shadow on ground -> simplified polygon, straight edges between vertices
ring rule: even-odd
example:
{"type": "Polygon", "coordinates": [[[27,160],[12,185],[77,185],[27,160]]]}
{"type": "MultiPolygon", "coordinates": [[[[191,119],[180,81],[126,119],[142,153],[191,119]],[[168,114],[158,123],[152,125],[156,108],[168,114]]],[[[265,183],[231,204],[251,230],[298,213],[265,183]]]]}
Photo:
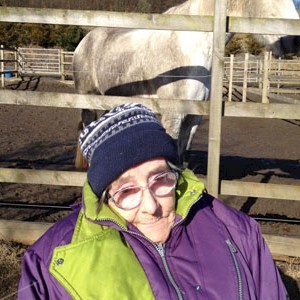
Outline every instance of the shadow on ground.
{"type": "MultiPolygon", "coordinates": [[[[298,160],[255,158],[247,158],[236,156],[221,156],[220,161],[220,179],[225,180],[232,180],[241,179],[247,176],[252,176],[261,175],[265,178],[260,182],[265,183],[269,182],[271,177],[275,174],[274,169],[280,170],[280,174],[276,173],[277,177],[296,179],[300,179],[300,167],[299,160],[298,160]]],[[[201,151],[190,151],[188,155],[189,165],[187,166],[197,174],[207,175],[207,152],[201,151]]]]}
{"type": "Polygon", "coordinates": [[[285,274],[279,269],[280,274],[288,293],[289,297],[290,300],[299,300],[300,298],[300,290],[297,284],[297,283],[292,277],[288,276],[285,274]]]}

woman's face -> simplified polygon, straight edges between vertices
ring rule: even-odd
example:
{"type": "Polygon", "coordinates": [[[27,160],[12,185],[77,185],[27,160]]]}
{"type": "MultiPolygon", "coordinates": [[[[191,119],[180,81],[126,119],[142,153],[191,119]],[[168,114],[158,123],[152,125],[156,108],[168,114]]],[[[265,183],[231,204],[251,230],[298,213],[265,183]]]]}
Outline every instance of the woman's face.
{"type": "MultiPolygon", "coordinates": [[[[108,192],[111,196],[117,191],[130,187],[136,186],[143,187],[135,196],[140,197],[141,200],[138,206],[129,210],[120,209],[112,200],[108,202],[109,206],[116,211],[126,220],[134,225],[142,233],[154,243],[164,243],[168,238],[175,219],[175,189],[166,195],[157,197],[149,189],[145,188],[149,182],[152,182],[157,175],[169,170],[169,168],[164,158],[159,158],[150,160],[131,168],[125,172],[116,180],[112,184],[108,192]]],[[[128,197],[126,193],[124,197],[128,197]]]]}

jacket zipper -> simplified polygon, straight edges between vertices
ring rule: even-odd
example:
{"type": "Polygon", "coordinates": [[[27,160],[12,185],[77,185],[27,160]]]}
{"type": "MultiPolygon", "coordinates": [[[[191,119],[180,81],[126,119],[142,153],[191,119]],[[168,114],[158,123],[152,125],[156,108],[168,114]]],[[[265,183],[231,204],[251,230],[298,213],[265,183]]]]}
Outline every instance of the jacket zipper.
{"type": "MultiPolygon", "coordinates": [[[[179,300],[183,300],[184,299],[181,291],[174,279],[171,273],[166,260],[165,254],[165,250],[162,244],[161,243],[157,244],[154,244],[151,240],[144,236],[138,233],[130,231],[124,228],[122,225],[115,221],[111,219],[98,219],[95,221],[109,221],[114,223],[127,233],[135,235],[147,240],[158,252],[161,258],[166,272],[169,280],[174,288],[176,292],[177,296],[179,300]]],[[[186,214],[187,216],[192,206],[197,202],[203,197],[203,192],[197,199],[197,200],[192,203],[188,209],[186,214]]],[[[182,223],[185,219],[186,218],[183,218],[173,225],[173,228],[178,225],[182,223]]],[[[242,298],[239,299],[242,300],[242,298]]]]}
{"type": "Polygon", "coordinates": [[[162,260],[165,270],[170,281],[176,292],[178,299],[179,300],[183,300],[183,296],[170,271],[165,257],[165,251],[163,246],[161,243],[157,244],[154,244],[151,240],[144,236],[138,233],[125,229],[122,225],[115,221],[111,219],[97,219],[97,221],[108,221],[113,223],[120,227],[123,231],[133,235],[135,235],[148,241],[158,252],[162,260]]]}
{"type": "Polygon", "coordinates": [[[183,296],[180,289],[174,279],[172,275],[168,265],[167,262],[165,255],[165,252],[164,245],[160,243],[158,245],[157,243],[155,247],[159,253],[163,263],[168,278],[175,290],[177,294],[177,296],[179,300],[183,300],[183,296]]]}
{"type": "Polygon", "coordinates": [[[236,256],[237,251],[235,247],[234,247],[229,239],[228,240],[227,238],[226,243],[230,251],[232,257],[236,272],[237,276],[238,284],[238,290],[239,300],[242,300],[243,298],[243,294],[242,281],[241,274],[238,263],[236,256]]]}

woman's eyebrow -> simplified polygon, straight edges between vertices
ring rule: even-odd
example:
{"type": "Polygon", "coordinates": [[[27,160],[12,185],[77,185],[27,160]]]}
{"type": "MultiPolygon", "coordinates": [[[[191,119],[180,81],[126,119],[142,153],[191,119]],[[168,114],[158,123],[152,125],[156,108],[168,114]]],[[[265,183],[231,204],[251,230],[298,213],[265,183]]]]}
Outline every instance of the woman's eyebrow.
{"type": "MultiPolygon", "coordinates": [[[[130,175],[122,175],[113,183],[114,187],[119,188],[117,187],[131,180],[136,180],[136,178],[134,176],[130,175]]],[[[149,181],[149,178],[153,176],[158,174],[159,173],[164,172],[169,170],[169,167],[167,166],[158,166],[158,167],[154,169],[149,172],[148,171],[147,177],[149,181]]],[[[111,184],[111,188],[113,187],[111,184]]]]}
{"type": "Polygon", "coordinates": [[[127,176],[121,177],[116,180],[110,185],[110,189],[113,189],[111,188],[118,190],[121,185],[131,180],[132,178],[133,177],[129,175],[125,175],[127,176]]]}
{"type": "Polygon", "coordinates": [[[168,166],[160,166],[162,167],[158,167],[157,169],[151,171],[148,175],[148,179],[151,177],[160,173],[162,173],[170,170],[168,166]]]}

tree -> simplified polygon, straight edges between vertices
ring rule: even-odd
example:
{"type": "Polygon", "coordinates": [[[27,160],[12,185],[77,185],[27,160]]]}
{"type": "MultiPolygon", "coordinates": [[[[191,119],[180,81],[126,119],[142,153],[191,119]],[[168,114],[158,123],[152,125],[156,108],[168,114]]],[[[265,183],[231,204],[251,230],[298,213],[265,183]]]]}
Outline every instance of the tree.
{"type": "Polygon", "coordinates": [[[55,40],[56,40],[57,45],[68,51],[74,51],[77,46],[83,37],[86,35],[87,31],[81,27],[75,26],[56,26],[55,34],[56,36],[55,40]]]}

